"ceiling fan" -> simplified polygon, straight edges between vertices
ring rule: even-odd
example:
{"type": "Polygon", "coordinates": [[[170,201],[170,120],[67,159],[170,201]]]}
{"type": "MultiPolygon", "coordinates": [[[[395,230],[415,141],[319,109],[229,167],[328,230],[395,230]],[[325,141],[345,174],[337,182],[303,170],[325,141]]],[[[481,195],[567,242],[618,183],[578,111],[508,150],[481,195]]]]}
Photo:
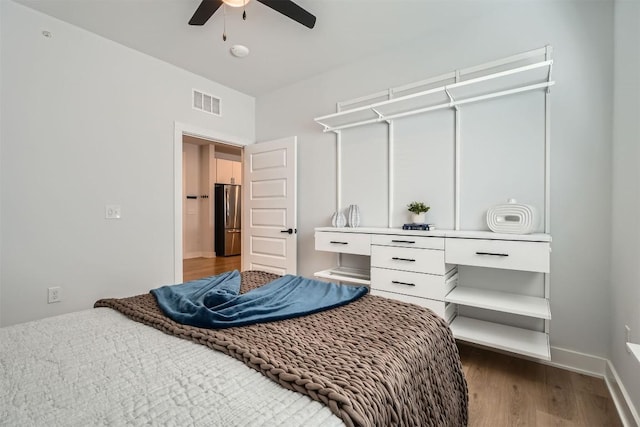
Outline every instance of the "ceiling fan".
{"type": "MultiPolygon", "coordinates": [[[[290,0],[256,0],[261,3],[286,16],[309,28],[313,28],[316,21],[316,17],[290,0]]],[[[240,7],[246,5],[250,0],[203,0],[188,23],[191,25],[196,25],[200,26],[205,24],[209,19],[223,3],[233,7],[240,7]]]]}

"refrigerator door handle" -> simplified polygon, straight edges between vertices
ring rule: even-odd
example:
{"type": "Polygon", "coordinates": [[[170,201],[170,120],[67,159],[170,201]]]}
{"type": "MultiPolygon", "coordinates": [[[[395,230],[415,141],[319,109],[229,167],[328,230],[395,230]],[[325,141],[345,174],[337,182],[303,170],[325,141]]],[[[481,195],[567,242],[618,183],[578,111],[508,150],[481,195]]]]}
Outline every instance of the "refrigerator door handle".
{"type": "Polygon", "coordinates": [[[227,187],[225,187],[225,202],[226,208],[225,210],[226,214],[225,223],[225,227],[228,227],[230,214],[229,192],[229,188],[227,187]]]}

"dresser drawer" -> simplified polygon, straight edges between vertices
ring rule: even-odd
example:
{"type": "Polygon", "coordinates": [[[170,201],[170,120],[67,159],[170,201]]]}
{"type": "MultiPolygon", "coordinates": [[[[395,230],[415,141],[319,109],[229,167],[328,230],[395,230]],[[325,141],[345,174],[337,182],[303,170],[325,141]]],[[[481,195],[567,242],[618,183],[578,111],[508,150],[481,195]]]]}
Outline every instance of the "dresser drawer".
{"type": "Polygon", "coordinates": [[[449,238],[446,242],[446,262],[453,264],[528,271],[548,273],[550,266],[550,244],[546,242],[512,241],[456,238],[449,238]]]}
{"type": "Polygon", "coordinates": [[[426,237],[418,236],[396,235],[372,235],[372,244],[377,245],[391,246],[410,247],[428,249],[435,249],[444,250],[445,243],[444,242],[444,238],[440,237],[426,237]]]}
{"type": "Polygon", "coordinates": [[[315,250],[364,255],[371,255],[371,238],[370,234],[330,232],[315,232],[315,250]]]}
{"type": "Polygon", "coordinates": [[[438,301],[425,298],[416,297],[373,289],[369,292],[373,295],[396,300],[408,303],[412,303],[432,310],[437,315],[449,322],[454,317],[456,308],[456,304],[449,304],[442,301],[438,301]]]}
{"type": "Polygon", "coordinates": [[[393,292],[406,295],[439,300],[444,300],[445,296],[456,286],[457,280],[457,272],[453,271],[451,276],[445,276],[386,269],[371,267],[371,288],[379,290],[393,292]]]}
{"type": "Polygon", "coordinates": [[[371,263],[372,267],[376,267],[432,274],[445,275],[444,250],[420,249],[373,245],[371,248],[371,263]]]}

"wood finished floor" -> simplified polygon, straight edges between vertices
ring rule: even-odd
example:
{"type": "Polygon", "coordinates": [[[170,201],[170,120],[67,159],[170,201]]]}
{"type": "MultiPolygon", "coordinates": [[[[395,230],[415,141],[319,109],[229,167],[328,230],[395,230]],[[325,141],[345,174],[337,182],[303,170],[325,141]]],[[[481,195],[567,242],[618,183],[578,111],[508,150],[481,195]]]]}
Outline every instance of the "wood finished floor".
{"type": "Polygon", "coordinates": [[[608,426],[622,426],[614,404],[603,379],[592,377],[491,351],[470,346],[459,344],[460,355],[469,391],[469,426],[536,426],[540,427],[555,426],[585,427],[608,426]]]}
{"type": "Polygon", "coordinates": [[[240,270],[241,264],[241,259],[240,254],[236,256],[209,258],[195,258],[183,260],[183,281],[188,281],[222,273],[226,271],[230,271],[235,269],[240,270]]]}
{"type": "MultiPolygon", "coordinates": [[[[588,376],[491,351],[463,344],[458,345],[469,392],[469,427],[531,426],[542,427],[560,426],[567,427],[589,427],[622,426],[614,405],[603,379],[588,376]]],[[[235,269],[240,270],[240,256],[233,257],[199,258],[184,260],[183,266],[185,282],[235,269]]]]}

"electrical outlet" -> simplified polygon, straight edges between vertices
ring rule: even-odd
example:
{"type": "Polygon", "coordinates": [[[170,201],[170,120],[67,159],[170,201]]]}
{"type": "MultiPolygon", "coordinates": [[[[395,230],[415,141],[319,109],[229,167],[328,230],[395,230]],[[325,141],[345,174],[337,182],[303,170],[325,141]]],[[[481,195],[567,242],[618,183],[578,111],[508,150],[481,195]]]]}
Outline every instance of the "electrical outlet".
{"type": "Polygon", "coordinates": [[[59,302],[62,300],[61,295],[61,291],[62,293],[61,287],[52,287],[48,288],[48,303],[54,303],[59,302]]]}
{"type": "Polygon", "coordinates": [[[106,205],[105,208],[105,218],[108,219],[120,219],[121,217],[121,206],[119,205],[106,205]]]}

